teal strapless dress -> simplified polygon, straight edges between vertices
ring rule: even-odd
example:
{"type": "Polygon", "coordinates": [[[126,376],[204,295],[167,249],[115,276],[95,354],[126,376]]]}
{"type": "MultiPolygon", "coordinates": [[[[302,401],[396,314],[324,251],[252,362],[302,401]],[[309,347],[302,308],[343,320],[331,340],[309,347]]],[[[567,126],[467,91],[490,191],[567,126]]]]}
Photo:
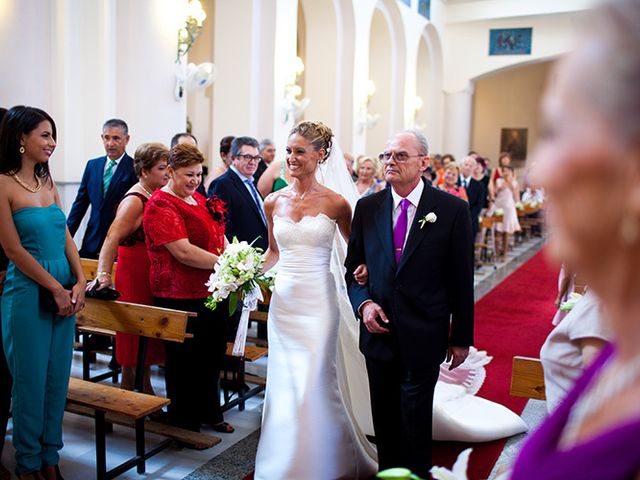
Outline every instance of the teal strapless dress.
{"type": "MultiPolygon", "coordinates": [[[[19,270],[14,263],[9,262],[1,303],[3,344],[9,367],[14,380],[12,393],[13,409],[13,443],[16,450],[17,472],[22,474],[41,469],[41,464],[58,465],[58,452],[62,447],[62,424],[72,357],[75,328],[75,316],[64,317],[46,312],[39,306],[39,285],[19,270]]],[[[65,252],[66,230],[66,217],[56,204],[47,207],[28,207],[13,212],[13,220],[22,245],[47,271],[63,285],[75,282],[65,252]]]]}

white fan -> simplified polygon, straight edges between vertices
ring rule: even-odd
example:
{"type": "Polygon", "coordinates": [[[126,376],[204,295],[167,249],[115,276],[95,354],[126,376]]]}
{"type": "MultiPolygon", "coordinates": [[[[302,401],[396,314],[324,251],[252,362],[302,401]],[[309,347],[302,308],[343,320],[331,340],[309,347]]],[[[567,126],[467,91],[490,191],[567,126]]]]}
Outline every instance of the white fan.
{"type": "Polygon", "coordinates": [[[176,73],[176,81],[175,96],[178,101],[184,96],[184,91],[195,91],[204,89],[214,83],[216,74],[215,65],[209,62],[205,62],[197,65],[193,63],[186,65],[178,65],[176,73]]]}

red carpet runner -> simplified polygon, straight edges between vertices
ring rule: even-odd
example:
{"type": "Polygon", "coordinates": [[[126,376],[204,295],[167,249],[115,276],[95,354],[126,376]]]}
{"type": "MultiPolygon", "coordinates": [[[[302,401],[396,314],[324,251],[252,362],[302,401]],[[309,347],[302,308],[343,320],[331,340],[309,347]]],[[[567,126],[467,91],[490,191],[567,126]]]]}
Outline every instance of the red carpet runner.
{"type": "MultiPolygon", "coordinates": [[[[487,378],[478,396],[503,404],[520,415],[526,403],[526,399],[509,396],[512,357],[516,355],[538,357],[540,348],[552,327],[551,323],[555,310],[553,303],[557,290],[558,270],[548,264],[543,250],[538,253],[476,303],[475,316],[476,345],[479,350],[486,350],[493,360],[487,367],[487,378]]],[[[460,452],[469,446],[474,449],[470,459],[468,474],[470,480],[487,479],[507,440],[500,440],[479,444],[469,444],[458,442],[436,442],[433,455],[434,465],[450,467],[460,452]]]]}

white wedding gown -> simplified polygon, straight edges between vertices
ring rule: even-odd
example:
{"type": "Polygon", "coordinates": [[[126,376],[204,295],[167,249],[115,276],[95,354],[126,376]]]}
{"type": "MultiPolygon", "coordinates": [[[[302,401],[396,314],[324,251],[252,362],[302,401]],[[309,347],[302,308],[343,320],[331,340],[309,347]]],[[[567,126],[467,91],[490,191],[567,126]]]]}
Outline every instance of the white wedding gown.
{"type": "Polygon", "coordinates": [[[280,253],[279,267],[269,311],[269,350],[267,380],[261,433],[256,462],[255,478],[259,480],[323,480],[369,478],[377,469],[375,450],[367,440],[354,417],[350,402],[350,393],[344,392],[345,382],[337,364],[342,357],[339,348],[338,336],[342,314],[336,284],[330,267],[337,222],[322,214],[315,216],[305,216],[298,222],[274,215],[274,234],[280,253]]]}

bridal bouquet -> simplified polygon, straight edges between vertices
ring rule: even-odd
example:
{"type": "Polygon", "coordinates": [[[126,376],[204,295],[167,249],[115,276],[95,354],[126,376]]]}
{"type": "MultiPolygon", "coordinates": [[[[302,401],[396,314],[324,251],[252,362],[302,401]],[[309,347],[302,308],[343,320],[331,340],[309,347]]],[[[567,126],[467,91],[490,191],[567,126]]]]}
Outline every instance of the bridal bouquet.
{"type": "Polygon", "coordinates": [[[229,299],[229,315],[235,313],[239,300],[244,305],[248,304],[252,306],[262,299],[262,290],[269,290],[273,282],[271,277],[261,273],[261,268],[264,262],[262,249],[254,247],[245,241],[239,242],[235,236],[219,259],[206,285],[211,293],[204,305],[214,311],[220,302],[229,299]]]}
{"type": "Polygon", "coordinates": [[[258,302],[263,300],[262,290],[268,292],[273,284],[273,278],[262,273],[261,270],[264,260],[262,249],[254,247],[245,241],[239,242],[235,236],[220,257],[206,285],[211,293],[204,305],[211,310],[215,310],[220,302],[229,299],[229,315],[233,315],[237,309],[238,302],[242,302],[242,313],[234,346],[233,355],[242,356],[245,348],[249,313],[257,308],[258,302]]]}

